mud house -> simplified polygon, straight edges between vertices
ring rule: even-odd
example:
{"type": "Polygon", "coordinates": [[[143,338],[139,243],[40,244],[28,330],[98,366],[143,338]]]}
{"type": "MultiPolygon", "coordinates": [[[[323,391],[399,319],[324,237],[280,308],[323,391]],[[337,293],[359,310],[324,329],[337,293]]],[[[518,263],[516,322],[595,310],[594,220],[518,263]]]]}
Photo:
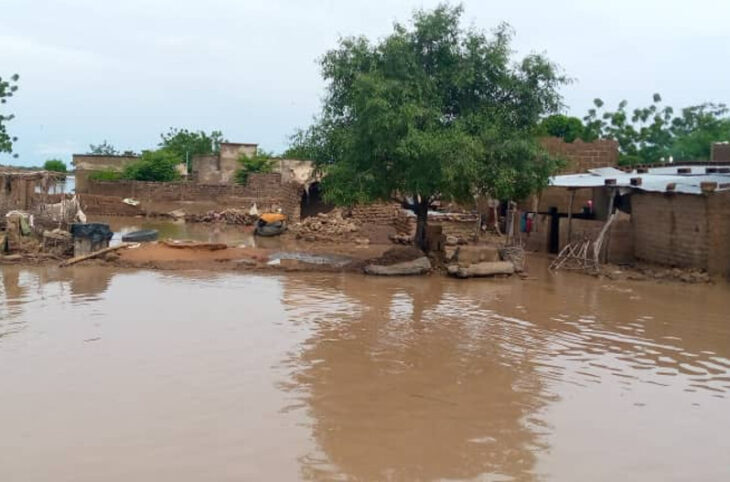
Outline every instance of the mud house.
{"type": "Polygon", "coordinates": [[[312,161],[289,159],[272,159],[272,172],[251,174],[246,185],[235,184],[235,174],[241,167],[239,160],[242,156],[256,156],[258,145],[250,143],[222,143],[219,152],[211,155],[195,156],[190,161],[190,175],[177,182],[101,181],[89,179],[89,174],[95,171],[110,170],[121,172],[128,165],[140,159],[136,156],[73,155],[73,161],[76,171],[76,191],[80,196],[84,209],[91,214],[113,215],[160,214],[178,210],[191,214],[229,209],[251,209],[254,205],[258,210],[281,209],[294,221],[299,220],[302,208],[318,201],[311,196],[318,193],[316,183],[312,161]],[[140,202],[140,206],[131,206],[122,202],[126,197],[140,202]]]}
{"type": "Polygon", "coordinates": [[[551,181],[552,186],[568,190],[571,194],[566,211],[560,213],[555,206],[541,235],[535,238],[540,248],[552,251],[584,237],[593,237],[600,230],[612,209],[616,208],[619,212],[618,218],[611,226],[606,256],[609,262],[627,262],[633,259],[670,266],[704,269],[713,274],[730,275],[730,165],[693,164],[681,166],[675,165],[624,171],[613,168],[590,169],[587,173],[555,176],[551,181]],[[575,199],[580,196],[590,198],[590,205],[576,206],[575,199]]]}
{"type": "Polygon", "coordinates": [[[59,174],[45,171],[30,171],[7,168],[0,168],[0,217],[4,217],[7,212],[13,210],[30,211],[36,204],[42,200],[43,195],[47,193],[51,187],[59,178],[59,174]]]}
{"type": "Polygon", "coordinates": [[[77,193],[84,193],[88,191],[89,175],[94,172],[109,170],[111,171],[122,172],[126,166],[138,160],[140,156],[120,155],[73,154],[72,158],[72,162],[75,172],[75,188],[77,193]]]}
{"type": "Polygon", "coordinates": [[[252,157],[256,155],[258,146],[252,143],[232,143],[226,142],[221,144],[218,153],[206,155],[194,156],[191,161],[191,176],[193,181],[202,184],[233,184],[236,171],[241,167],[239,159],[242,155],[252,157]]]}

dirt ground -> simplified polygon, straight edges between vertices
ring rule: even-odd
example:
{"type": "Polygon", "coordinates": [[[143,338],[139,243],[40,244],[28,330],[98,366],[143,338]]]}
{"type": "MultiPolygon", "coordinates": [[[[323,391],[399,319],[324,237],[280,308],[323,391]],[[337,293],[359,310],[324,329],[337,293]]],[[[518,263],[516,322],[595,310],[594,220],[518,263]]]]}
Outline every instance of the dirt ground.
{"type": "Polygon", "coordinates": [[[212,269],[216,270],[279,269],[290,271],[356,271],[367,260],[379,257],[393,245],[380,245],[358,246],[344,245],[308,246],[304,249],[287,249],[285,253],[305,253],[311,255],[347,257],[353,260],[344,266],[331,266],[325,263],[311,263],[288,259],[275,264],[268,264],[274,253],[281,253],[281,250],[247,247],[231,247],[214,251],[192,247],[176,248],[160,243],[145,243],[135,248],[122,249],[104,258],[105,262],[124,267],[167,269],[212,269]]]}

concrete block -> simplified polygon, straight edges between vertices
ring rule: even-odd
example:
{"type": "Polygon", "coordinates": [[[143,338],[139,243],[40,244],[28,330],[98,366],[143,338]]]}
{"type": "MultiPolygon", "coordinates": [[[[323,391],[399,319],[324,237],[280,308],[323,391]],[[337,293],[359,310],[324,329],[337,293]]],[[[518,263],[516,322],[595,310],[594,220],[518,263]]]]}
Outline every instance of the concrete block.
{"type": "Polygon", "coordinates": [[[456,255],[457,262],[460,267],[465,267],[482,262],[495,262],[500,260],[498,249],[496,247],[488,246],[460,246],[456,255]]]}
{"type": "Polygon", "coordinates": [[[511,262],[505,261],[498,261],[494,262],[485,262],[474,264],[468,267],[462,267],[458,269],[457,276],[461,278],[476,277],[492,276],[500,274],[514,274],[515,271],[514,266],[511,262]]]}

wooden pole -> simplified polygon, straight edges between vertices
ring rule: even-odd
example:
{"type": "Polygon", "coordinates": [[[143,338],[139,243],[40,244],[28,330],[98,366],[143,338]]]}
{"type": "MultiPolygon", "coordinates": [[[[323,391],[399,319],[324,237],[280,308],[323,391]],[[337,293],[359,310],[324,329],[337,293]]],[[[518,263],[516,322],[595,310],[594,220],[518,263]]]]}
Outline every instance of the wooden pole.
{"type": "Polygon", "coordinates": [[[605,235],[613,221],[615,217],[615,213],[613,211],[614,201],[616,193],[616,189],[611,189],[611,193],[608,205],[608,219],[602,228],[597,239],[594,243],[594,259],[595,269],[598,269],[599,263],[599,259],[601,248],[603,243],[603,239],[605,235]]]}
{"type": "Polygon", "coordinates": [[[127,248],[138,245],[140,243],[123,243],[117,246],[109,247],[105,248],[92,253],[75,257],[61,263],[60,266],[63,267],[69,266],[85,260],[89,259],[111,252],[122,249],[127,248]]]}
{"type": "Polygon", "coordinates": [[[567,236],[566,243],[571,243],[572,227],[572,222],[573,208],[576,191],[575,189],[571,189],[570,194],[568,210],[568,219],[567,236]]]}

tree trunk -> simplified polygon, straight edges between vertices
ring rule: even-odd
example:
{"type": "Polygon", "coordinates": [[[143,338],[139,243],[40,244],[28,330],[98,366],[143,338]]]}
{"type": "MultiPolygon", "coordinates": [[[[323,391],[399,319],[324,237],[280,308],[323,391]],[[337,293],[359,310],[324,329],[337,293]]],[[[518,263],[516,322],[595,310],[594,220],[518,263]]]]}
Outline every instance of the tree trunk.
{"type": "Polygon", "coordinates": [[[417,217],[417,225],[414,240],[414,245],[425,252],[427,248],[426,243],[426,229],[428,217],[428,200],[423,200],[415,202],[414,210],[417,217]]]}

